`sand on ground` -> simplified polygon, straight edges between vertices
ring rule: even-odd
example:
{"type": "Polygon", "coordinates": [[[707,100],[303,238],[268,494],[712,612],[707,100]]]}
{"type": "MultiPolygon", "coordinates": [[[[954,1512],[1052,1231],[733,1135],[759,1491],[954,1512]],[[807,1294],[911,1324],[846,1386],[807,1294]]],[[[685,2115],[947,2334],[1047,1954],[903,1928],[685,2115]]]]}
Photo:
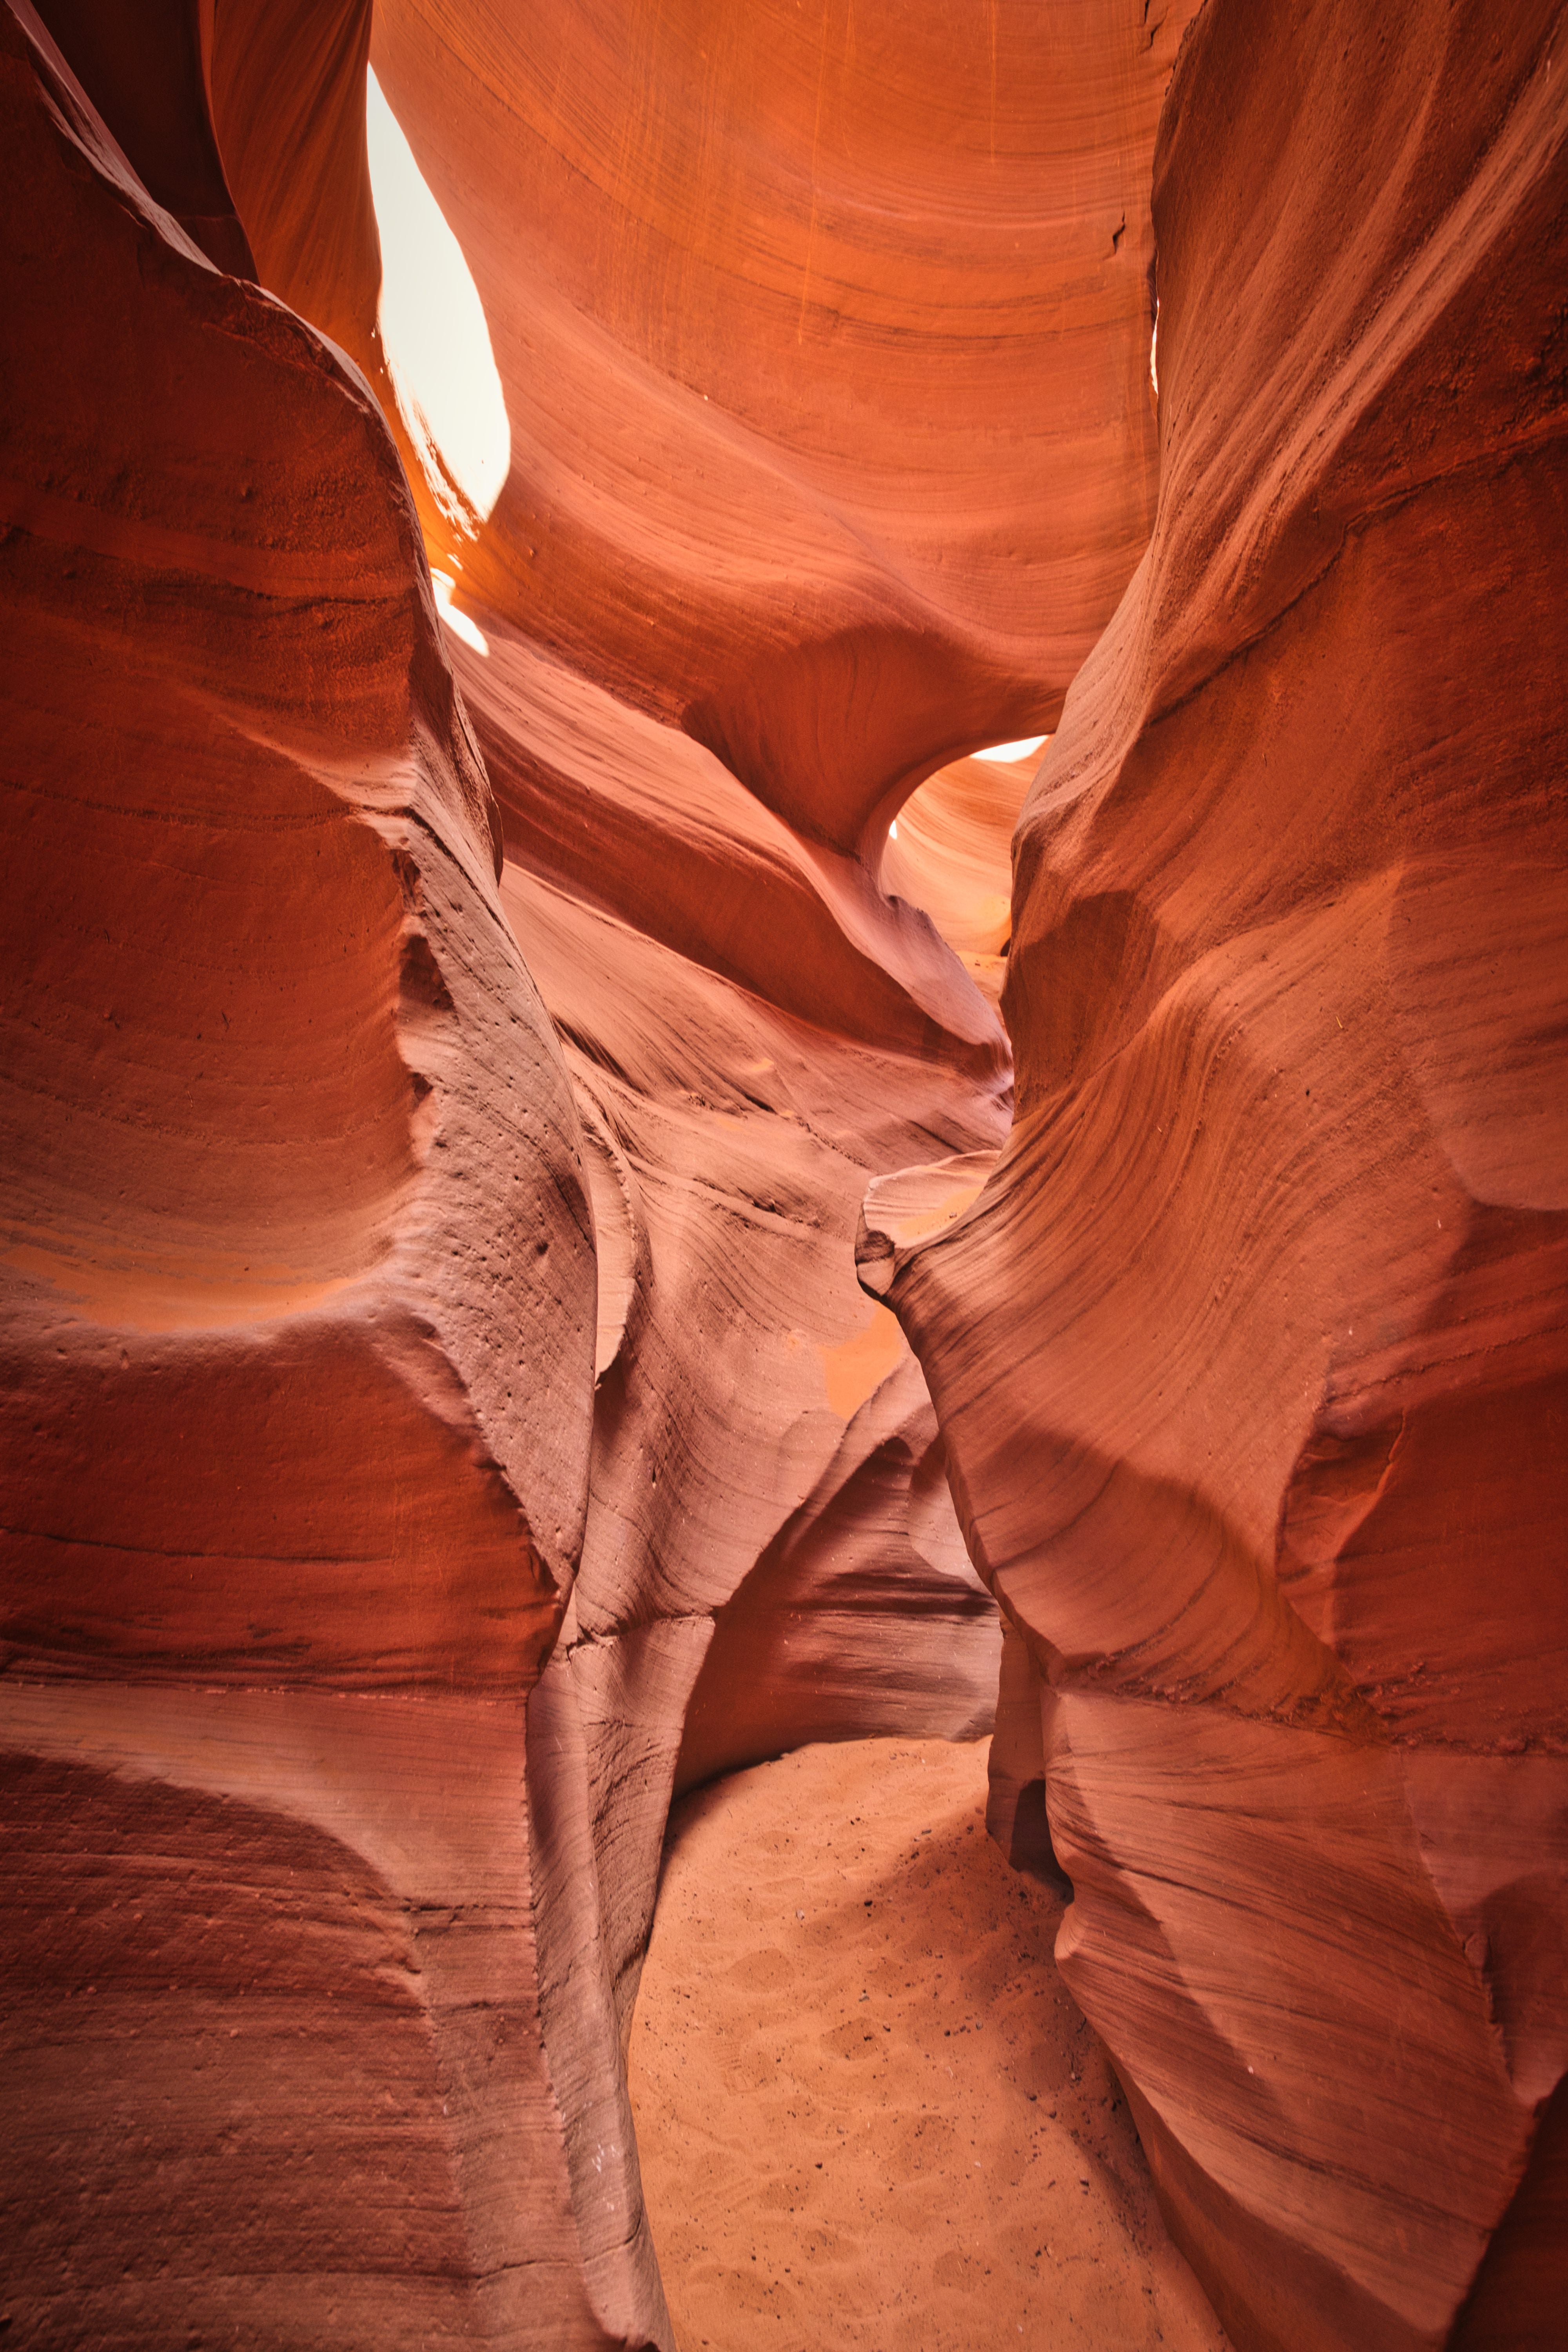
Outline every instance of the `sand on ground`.
{"type": "Polygon", "coordinates": [[[1061,1984],[1052,1956],[1062,1901],[1010,1869],[984,1831],[987,1746],[876,1740],[812,1748],[709,1785],[677,1806],[630,2041],[630,2078],[647,2200],[680,2352],[984,2352],[1021,2343],[1039,2352],[1223,2352],[1227,2339],[1160,2220],[1143,2156],[1107,2058],[1061,1984]]]}

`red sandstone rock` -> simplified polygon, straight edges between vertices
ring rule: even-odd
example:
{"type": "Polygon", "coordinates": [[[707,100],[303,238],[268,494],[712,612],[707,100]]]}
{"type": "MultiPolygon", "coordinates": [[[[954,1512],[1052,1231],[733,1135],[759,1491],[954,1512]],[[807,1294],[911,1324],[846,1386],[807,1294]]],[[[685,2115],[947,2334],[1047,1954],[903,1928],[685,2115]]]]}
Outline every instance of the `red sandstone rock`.
{"type": "Polygon", "coordinates": [[[1143,545],[1156,488],[1146,192],[1154,114],[1187,5],[915,14],[441,11],[387,0],[376,61],[480,285],[510,414],[511,477],[476,540],[422,478],[381,352],[362,91],[367,8],[168,7],[129,46],[105,9],[49,5],[84,95],[15,0],[0,53],[14,346],[49,363],[5,384],[8,826],[19,911],[6,940],[7,1821],[24,1857],[9,1903],[8,2078],[37,2095],[7,2156],[24,2340],[163,2343],[173,2325],[283,2343],[668,2343],[620,2064],[671,1789],[806,1737],[977,1728],[996,1685],[995,1616],[961,1552],[942,1476],[950,1444],[972,1547],[1011,1622],[991,1815],[1016,1861],[1077,1883],[1063,1966],[1124,2071],[1173,2221],[1244,2346],[1435,2343],[1478,2347],[1541,2341],[1562,2300],[1561,1066],[1560,653],[1547,626],[1562,477],[1549,301],[1561,276],[1561,100],[1543,70],[1545,12],[1280,19],[1212,0],[1184,64],[1160,166],[1163,501],[1154,549],[1077,688],[1025,823],[1007,1006],[1026,1091],[1001,1171],[1008,1050],[981,989],[999,979],[1009,778],[950,755],[1053,718],[1143,545]],[[850,1239],[867,1183],[865,1275],[909,1319],[937,1383],[945,1436],[892,1321],[854,1289],[850,1239]],[[442,641],[419,527],[489,636],[483,658],[442,641]]]}
{"type": "MultiPolygon", "coordinates": [[[[535,1709],[578,1725],[598,1885],[582,1927],[626,2025],[651,1920],[663,1825],[673,1789],[807,1738],[901,1730],[973,1736],[990,1717],[997,1665],[995,1613],[962,1550],[925,1387],[891,1316],[868,1306],[854,1280],[853,1233],[868,1171],[898,1168],[915,1148],[1001,1141],[1010,1070],[1003,1030],[924,914],[884,900],[858,860],[805,841],[744,790],[711,753],[565,667],[469,595],[489,650],[452,649],[500,800],[508,854],[502,899],[559,1031],[583,1118],[600,1263],[598,1381],[588,1522],[574,1601],[535,1709]]],[[[618,2042],[564,2001],[559,2029],[606,2099],[618,2094],[618,2042]]]]}
{"type": "MultiPolygon", "coordinates": [[[[160,2340],[176,2297],[183,2323],[300,2342],[668,2340],[645,2227],[620,2057],[672,1785],[812,1735],[979,1730],[995,1687],[996,1614],[962,1550],[924,1386],[894,1321],[855,1285],[852,1233],[867,1179],[931,1148],[1001,1140],[1009,1062],[1000,1024],[923,915],[889,905],[855,858],[799,837],[698,746],[536,652],[501,614],[469,672],[514,850],[498,905],[489,870],[500,827],[440,645],[405,483],[366,389],[321,336],[261,292],[216,275],[146,196],[66,67],[6,51],[14,222],[7,311],[70,382],[11,385],[8,564],[18,688],[11,710],[29,924],[14,934],[8,1328],[10,1820],[31,1856],[11,1911],[15,2076],[48,2082],[59,2158],[20,2136],[9,2194],[29,2255],[12,2283],[30,2337],[160,2340]],[[165,2110],[156,2146],[134,2126],[183,2053],[207,2081],[165,2110]],[[184,1871],[150,1912],[142,1880],[173,1839],[184,1871]],[[570,1074],[516,950],[520,935],[561,1026],[570,1074]],[[59,283],[93,289],[61,328],[59,283]],[[289,2177],[308,2116],[313,2177],[289,2177]],[[535,1684],[575,1575],[563,1643],[535,1684]]],[[[310,289],[307,208],[233,131],[245,93],[262,123],[300,119],[293,71],[310,27],[276,16],[242,48],[213,82],[262,255],[310,289]]],[[[314,187],[342,173],[344,24],[330,50],[314,187]]],[[[349,243],[319,302],[346,341],[363,308],[349,243]]]]}
{"type": "Polygon", "coordinates": [[[1032,1658],[1039,1726],[1030,1769],[1025,1699],[1015,1692],[995,1817],[1011,1837],[1022,1792],[1043,1778],[1056,1854],[1076,1883],[1060,1962],[1127,2082],[1173,2223],[1238,2342],[1281,2351],[1551,2341],[1568,2280],[1557,2106],[1544,2107],[1568,2057],[1563,1969],[1568,1632],[1563,1581],[1567,1134],[1561,1037],[1568,924],[1561,625],[1564,82],[1555,9],[1274,9],[1209,0],[1179,63],[1156,157],[1162,487],[1152,548],[1075,687],[1022,819],[1005,1011],[1018,1056],[1019,1115],[1001,1165],[972,1207],[932,1235],[940,1171],[875,1190],[866,1210],[868,1269],[909,1328],[931,1381],[971,1549],[1032,1658]]]}
{"type": "Polygon", "coordinates": [[[0,17],[7,233],[0,268],[10,344],[49,363],[5,369],[4,590],[6,613],[5,1279],[3,1337],[5,1820],[16,1864],[5,1904],[7,2311],[22,2342],[158,2343],[186,2328],[269,2343],[597,2342],[537,2016],[521,1698],[561,1622],[586,1513],[595,1298],[591,1221],[566,1072],[497,898],[488,789],[443,654],[412,507],[374,402],[319,334],[254,287],[220,275],[141,189],[61,68],[41,68],[12,15],[0,17]]]}
{"type": "Polygon", "coordinates": [[[883,890],[925,909],[978,987],[994,1003],[1001,995],[1011,937],[1011,837],[1036,764],[1038,754],[1000,763],[963,760],[929,778],[900,807],[882,855],[879,878],[883,890]]]}
{"type": "Polygon", "coordinates": [[[364,371],[396,431],[396,404],[387,394],[376,315],[382,261],[366,157],[365,77],[373,16],[369,0],[308,0],[308,5],[286,5],[284,0],[216,0],[208,31],[207,82],[215,132],[261,282],[335,341],[364,371]]]}
{"type": "Polygon", "coordinates": [[[390,0],[376,11],[375,68],[478,279],[512,421],[512,472],[477,546],[458,547],[476,598],[625,698],[685,727],[803,835],[846,850],[874,849],[905,791],[952,754],[1047,724],[1142,550],[1155,488],[1147,175],[1155,117],[1190,0],[1084,0],[1066,10],[994,0],[985,8],[652,6],[451,11],[390,0]]]}
{"type": "MultiPolygon", "coordinates": [[[[913,1727],[972,1737],[989,1719],[996,1673],[995,1617],[962,1550],[924,1385],[893,1319],[854,1285],[854,1227],[868,1170],[896,1168],[917,1140],[1001,1138],[997,1040],[955,1040],[838,930],[814,892],[781,888],[737,935],[722,887],[734,810],[676,797],[682,767],[712,796],[710,755],[672,734],[665,821],[677,893],[683,845],[712,875],[706,908],[676,896],[665,919],[683,929],[686,954],[508,861],[502,897],[560,1032],[583,1115],[599,1245],[601,1316],[589,1517],[574,1604],[550,1671],[585,1713],[608,1966],[625,2011],[650,1923],[660,1840],[672,1788],[807,1738],[913,1727]],[[713,972],[721,950],[823,975],[818,1025],[713,972]],[[878,983],[903,1053],[870,1044],[848,987],[843,1035],[833,1035],[837,963],[878,983]]],[[[626,819],[594,793],[594,735],[555,745],[579,764],[574,797],[589,843],[626,819]]],[[[885,937],[912,929],[960,1008],[968,983],[921,918],[898,928],[883,917],[885,937]]],[[[639,742],[649,722],[621,709],[616,726],[639,742]]],[[[988,1008],[970,991],[970,1025],[988,1028],[988,1008]]],[[[594,861],[602,888],[615,887],[616,863],[594,861]]]]}
{"type": "MultiPolygon", "coordinates": [[[[538,1912],[542,2014],[597,2308],[625,2317],[627,2215],[641,2213],[620,2054],[651,1921],[665,1818],[674,1788],[806,1738],[908,1729],[972,1736],[988,1720],[995,1682],[996,1620],[962,1550],[925,1387],[893,1320],[854,1286],[853,1231],[868,1170],[898,1167],[917,1140],[1001,1138],[1006,1067],[1002,1034],[923,917],[888,909],[849,861],[810,849],[740,790],[709,753],[529,651],[500,617],[480,607],[489,656],[455,650],[502,794],[509,856],[502,898],[560,1033],[582,1115],[601,1277],[594,1453],[582,1565],[562,1639],[530,1703],[530,1803],[550,1874],[538,1912]],[[604,2158],[620,2149],[624,2185],[604,2158]]],[[[631,2314],[657,2324],[657,2287],[639,2278],[631,2314]]]]}
{"type": "Polygon", "coordinates": [[[495,896],[488,788],[444,657],[403,482],[373,403],[317,335],[256,289],[215,273],[37,86],[14,31],[5,62],[12,195],[6,298],[18,337],[54,352],[57,373],[7,381],[13,919],[6,1065],[12,1345],[34,1362],[13,1409],[26,1417],[28,1511],[58,1543],[58,1601],[30,1551],[10,1606],[14,1653],[41,1664],[116,1659],[186,1671],[271,1660],[277,1676],[511,1686],[551,1638],[580,1539],[586,1465],[594,1268],[575,1123],[557,1048],[495,896]],[[396,1562],[437,1542],[449,1570],[415,1589],[396,1562]],[[315,1622],[258,1632],[291,1587],[315,1622]],[[273,1559],[271,1595],[216,1565],[273,1559]],[[540,1424],[531,1392],[546,1381],[563,1401],[552,1427],[540,1424]],[[68,268],[83,289],[62,318],[58,286],[68,268]],[[171,1484],[166,1435],[174,1428],[184,1465],[171,1484]]]}
{"type": "Polygon", "coordinates": [[[102,0],[41,0],[37,9],[25,5],[16,13],[33,27],[43,25],[142,184],[220,269],[253,278],[257,268],[249,241],[237,212],[211,116],[211,0],[147,0],[133,11],[102,5],[102,0]]]}

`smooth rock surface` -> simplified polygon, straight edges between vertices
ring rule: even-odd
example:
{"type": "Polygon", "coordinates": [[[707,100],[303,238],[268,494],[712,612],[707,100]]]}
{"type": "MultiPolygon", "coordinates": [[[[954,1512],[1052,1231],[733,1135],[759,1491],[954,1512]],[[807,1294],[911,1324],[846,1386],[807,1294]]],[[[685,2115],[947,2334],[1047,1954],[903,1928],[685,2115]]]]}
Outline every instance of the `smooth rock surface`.
{"type": "MultiPolygon", "coordinates": [[[[994,1703],[997,1616],[962,1549],[925,1388],[894,1321],[857,1288],[852,1236],[866,1181],[925,1150],[1002,1139],[1010,1061],[997,1019],[923,915],[889,906],[855,857],[805,843],[700,748],[540,651],[500,613],[481,658],[438,625],[412,499],[381,411],[339,349],[255,285],[217,275],[143,188],[77,79],[26,10],[8,32],[9,317],[68,376],[8,383],[11,837],[24,919],[11,934],[6,1322],[8,1820],[22,1873],[8,1924],[15,2080],[49,2082],[64,2139],[13,2138],[5,2194],[26,2253],[12,2283],[29,2340],[163,2341],[171,2309],[280,2342],[668,2341],[620,2065],[671,1787],[806,1737],[980,1731],[994,1703]],[[390,1991],[411,2054],[362,2055],[390,1991]],[[310,2194],[290,2178],[289,2116],[312,2118],[310,2194]],[[184,1859],[150,1912],[143,1880],[170,1837],[184,1859]],[[154,2087],[186,2050],[202,2083],[182,2104],[154,2087]],[[474,688],[477,734],[448,666],[456,650],[474,688]]],[[[211,103],[263,257],[350,342],[359,296],[346,262],[312,290],[310,208],[264,166],[318,73],[314,188],[330,211],[360,29],[270,16],[247,46],[232,10],[213,53],[211,103]]]]}
{"type": "Polygon", "coordinates": [[[489,788],[445,658],[413,507],[376,403],[321,335],[254,286],[220,274],[140,186],[71,79],[5,14],[0,30],[7,233],[0,270],[12,348],[50,352],[51,368],[5,370],[5,827],[12,892],[5,950],[4,1541],[6,2131],[0,2136],[8,2326],[28,2345],[167,2344],[173,2333],[295,2347],[600,2343],[539,2013],[522,1700],[558,1629],[582,1549],[591,1440],[595,1261],[579,1127],[558,1044],[501,910],[489,788]]]}
{"type": "Polygon", "coordinates": [[[511,474],[476,544],[452,542],[476,598],[622,697],[684,727],[805,837],[853,852],[875,842],[909,786],[955,753],[1047,725],[1143,548],[1158,463],[1147,361],[1152,318],[1148,176],[1156,115],[1192,0],[1085,0],[1045,12],[1025,0],[933,6],[830,5],[559,6],[537,16],[390,0],[375,13],[374,67],[479,284],[511,419],[511,474]]]}
{"type": "Polygon", "coordinates": [[[1546,2343],[1560,2326],[1568,2239],[1545,2251],[1563,2158],[1548,2100],[1564,2068],[1563,1821],[1568,1799],[1568,1629],[1563,1543],[1568,1318],[1563,1004],[1568,942],[1562,675],[1563,149],[1568,107],[1554,8],[1279,9],[1210,0],[1182,52],[1155,157],[1162,488],[1151,550],[1074,688],[1020,822],[1005,1013],[1017,1055],[1019,1113],[998,1169],[965,1213],[920,1226],[940,1168],[874,1187],[864,1215],[868,1286],[900,1312],[931,1378],[970,1548],[1027,1652],[1033,1690],[1013,1689],[995,1822],[1011,1842],[1028,1790],[1043,1788],[1051,1847],[1077,1889],[1058,1957],[1128,2085],[1172,2224],[1238,2341],[1284,2351],[1546,2343]]]}

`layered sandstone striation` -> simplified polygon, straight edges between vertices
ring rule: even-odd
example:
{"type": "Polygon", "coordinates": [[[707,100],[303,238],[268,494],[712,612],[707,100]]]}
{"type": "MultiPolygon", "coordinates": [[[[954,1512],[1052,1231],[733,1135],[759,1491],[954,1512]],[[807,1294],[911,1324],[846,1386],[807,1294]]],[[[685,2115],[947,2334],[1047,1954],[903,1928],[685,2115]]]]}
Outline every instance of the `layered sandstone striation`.
{"type": "Polygon", "coordinates": [[[1128,2086],[1173,2224],[1238,2342],[1271,2348],[1545,2345],[1561,2325],[1568,1738],[1563,1433],[1568,1399],[1568,1131],[1562,1042],[1568,902],[1562,677],[1563,152],[1568,110],[1553,8],[1261,8],[1210,0],[1181,55],[1155,158],[1162,486],[1151,550],[1072,691],[1020,824],[1005,1013],[1017,1055],[1018,1116],[984,1189],[960,1165],[908,1173],[867,1202],[866,1268],[910,1331],[932,1384],[967,1538],[1010,1628],[992,1818],[1023,1859],[1048,1845],[1076,1888],[1058,1956],[1128,2086]]]}
{"type": "Polygon", "coordinates": [[[1000,999],[1011,941],[1011,838],[1037,761],[1038,740],[1029,745],[998,747],[1013,756],[963,759],[937,772],[912,793],[891,824],[880,863],[879,881],[885,893],[923,908],[979,989],[994,1003],[1000,999]]]}
{"type": "Polygon", "coordinates": [[[166,2342],[171,2329],[287,2345],[526,2339],[542,2290],[562,2341],[595,2339],[536,2012],[521,1698],[554,1639],[582,1546],[590,1445],[595,1266],[579,1128],[558,1045],[500,907],[489,788],[444,656],[413,509],[375,402],[321,336],[253,285],[219,273],[141,184],[51,45],[0,19],[7,329],[39,364],[5,370],[6,831],[12,889],[5,950],[5,1718],[8,2324],[35,2344],[166,2342]]]}
{"type": "Polygon", "coordinates": [[[145,186],[160,151],[102,51],[66,17],[73,60],[26,6],[5,18],[10,320],[52,368],[7,383],[8,782],[21,919],[8,939],[6,1815],[19,1860],[8,1924],[10,2072],[39,2094],[8,2147],[13,2314],[29,2341],[162,2341],[171,2323],[296,2343],[668,2341],[644,2221],[620,2057],[672,1787],[807,1738],[893,1730],[973,1736],[994,1703],[997,1616],[963,1550],[925,1386],[894,1320],[855,1284],[852,1237],[867,1181],[929,1150],[1001,1142],[1011,1069],[1004,1032],[925,916],[886,900],[857,857],[799,835],[690,737],[660,725],[489,610],[482,657],[439,629],[420,538],[442,522],[425,480],[415,503],[382,414],[399,415],[363,314],[363,218],[331,205],[357,170],[341,87],[358,58],[362,182],[364,24],[220,18],[201,97],[269,270],[366,364],[244,277],[225,277],[145,186]],[[317,206],[263,167],[321,76],[301,166],[317,206]]]}
{"type": "Polygon", "coordinates": [[[608,12],[571,0],[535,16],[390,0],[376,11],[374,65],[477,278],[511,418],[513,466],[477,544],[455,546],[476,597],[626,700],[685,729],[806,837],[849,851],[874,848],[904,792],[949,756],[1047,724],[1143,548],[1158,462],[1146,362],[1152,314],[1148,171],[1157,110],[1192,0],[1079,0],[1068,10],[993,0],[983,9],[769,4],[741,11],[637,0],[608,12]]]}
{"type": "MultiPolygon", "coordinates": [[[[480,608],[489,652],[454,651],[498,789],[508,845],[501,898],[556,1024],[579,1108],[598,1241],[599,1314],[588,1515],[574,1601],[531,1709],[542,1726],[536,1785],[567,1872],[595,1871],[592,1897],[540,1920],[553,2045],[620,2114],[620,2053],[652,1917],[664,1822],[675,1789],[807,1739],[901,1730],[973,1738],[990,1723],[999,1653],[995,1611],[963,1552],[928,1392],[894,1318],[855,1284],[853,1235],[868,1176],[897,1168],[914,1149],[995,1147],[1006,1127],[1007,1055],[1000,1024],[923,917],[888,908],[853,861],[813,851],[742,789],[710,752],[544,657],[495,613],[480,608]],[[550,1761],[559,1738],[579,1758],[570,1789],[550,1761]],[[581,2000],[585,1958],[605,1991],[597,2013],[581,2000]]],[[[604,2134],[589,2116],[579,2137],[584,2196],[598,2198],[604,2134]]]]}
{"type": "Polygon", "coordinates": [[[974,1737],[999,1706],[989,1817],[1015,1861],[1074,1896],[1058,1944],[1068,1981],[1121,2069],[1173,2225],[1243,2347],[1543,2342],[1562,2294],[1563,2010],[1561,693],[1550,572],[1561,533],[1562,98],[1548,11],[1205,8],[1153,141],[1189,0],[757,9],[210,4],[8,0],[0,20],[5,368],[0,557],[6,632],[3,1372],[7,2038],[7,2314],[22,2342],[670,2346],[622,2064],[673,1793],[809,1739],[974,1737]],[[371,197],[365,73],[371,58],[480,324],[493,441],[476,474],[420,402],[386,310],[399,256],[371,197]],[[1031,764],[963,755],[1061,719],[1007,865],[1031,764]]]}

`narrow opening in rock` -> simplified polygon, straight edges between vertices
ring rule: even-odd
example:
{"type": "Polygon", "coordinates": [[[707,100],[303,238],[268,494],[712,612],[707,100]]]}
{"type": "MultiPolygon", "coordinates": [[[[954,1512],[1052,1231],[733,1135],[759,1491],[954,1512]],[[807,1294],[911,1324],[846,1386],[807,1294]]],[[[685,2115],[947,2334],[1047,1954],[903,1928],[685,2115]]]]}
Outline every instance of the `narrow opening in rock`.
{"type": "Polygon", "coordinates": [[[1011,930],[1011,837],[1047,736],[970,755],[936,772],[908,798],[889,829],[879,874],[884,892],[923,908],[982,992],[994,1003],[1000,997],[1011,930]]]}
{"type": "MultiPolygon", "coordinates": [[[[511,430],[481,298],[466,257],[373,71],[367,74],[366,121],[371,183],[383,263],[377,323],[399,411],[434,499],[450,521],[470,533],[492,513],[510,470],[511,430]]],[[[456,629],[449,595],[442,616],[456,629]]]]}
{"type": "Polygon", "coordinates": [[[1048,740],[1045,734],[998,744],[977,751],[971,756],[986,763],[1011,764],[1038,753],[1048,740]]]}

